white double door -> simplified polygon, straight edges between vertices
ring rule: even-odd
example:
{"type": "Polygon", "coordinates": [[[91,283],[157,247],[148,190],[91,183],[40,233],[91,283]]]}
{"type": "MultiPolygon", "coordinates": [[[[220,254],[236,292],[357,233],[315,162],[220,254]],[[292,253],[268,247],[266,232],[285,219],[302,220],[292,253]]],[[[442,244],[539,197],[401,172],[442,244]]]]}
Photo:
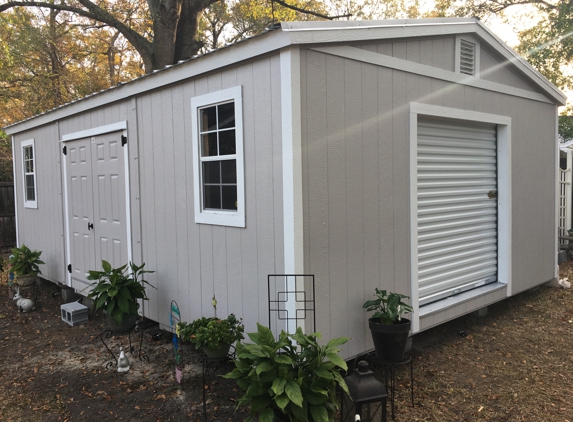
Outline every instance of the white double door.
{"type": "Polygon", "coordinates": [[[127,145],[122,146],[122,131],[82,139],[65,142],[65,165],[67,209],[69,261],[68,270],[71,274],[71,286],[79,290],[84,289],[88,283],[87,276],[89,270],[101,270],[101,260],[109,261],[115,268],[128,262],[128,202],[126,183],[126,162],[125,157],[127,145]]]}

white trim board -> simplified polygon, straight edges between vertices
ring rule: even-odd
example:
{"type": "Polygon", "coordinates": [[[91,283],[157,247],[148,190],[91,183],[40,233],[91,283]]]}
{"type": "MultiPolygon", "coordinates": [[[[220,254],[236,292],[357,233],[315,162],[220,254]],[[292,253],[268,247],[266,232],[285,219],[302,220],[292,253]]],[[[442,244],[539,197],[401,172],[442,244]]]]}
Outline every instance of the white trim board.
{"type": "Polygon", "coordinates": [[[99,135],[127,129],[127,121],[121,121],[116,123],[111,124],[97,127],[68,134],[62,136],[60,142],[73,141],[71,140],[81,139],[85,138],[99,135]]]}
{"type": "MultiPolygon", "coordinates": [[[[498,191],[498,283],[507,285],[507,296],[512,296],[511,267],[512,266],[511,229],[512,196],[511,191],[511,117],[417,103],[410,103],[410,137],[409,141],[410,149],[409,163],[410,189],[410,253],[411,299],[414,310],[412,317],[412,334],[420,331],[420,311],[418,289],[418,278],[417,255],[418,251],[417,212],[417,139],[418,115],[432,116],[456,120],[461,120],[497,124],[498,167],[497,172],[498,181],[497,185],[498,191]]],[[[439,307],[441,300],[432,307],[439,307]]],[[[447,297],[444,301],[449,301],[447,297]]]]}
{"type": "Polygon", "coordinates": [[[419,75],[487,90],[538,101],[551,104],[555,104],[545,96],[536,92],[524,90],[477,78],[473,76],[456,73],[430,66],[357,48],[348,46],[336,46],[334,47],[315,47],[311,49],[322,53],[372,64],[419,75]]]}
{"type": "Polygon", "coordinates": [[[16,236],[16,245],[20,247],[19,240],[18,211],[18,203],[17,186],[16,167],[15,163],[16,163],[15,137],[16,136],[11,136],[12,157],[13,167],[13,178],[14,184],[13,188],[14,192],[15,216],[16,236]]]}

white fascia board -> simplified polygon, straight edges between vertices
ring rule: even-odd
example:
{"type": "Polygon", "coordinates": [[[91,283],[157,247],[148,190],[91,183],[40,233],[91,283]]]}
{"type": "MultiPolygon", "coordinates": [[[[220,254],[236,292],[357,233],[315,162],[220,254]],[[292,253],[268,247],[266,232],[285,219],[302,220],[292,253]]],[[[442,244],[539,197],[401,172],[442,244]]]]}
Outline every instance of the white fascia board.
{"type": "Polygon", "coordinates": [[[316,47],[311,49],[319,52],[363,62],[390,68],[459,84],[529,99],[552,104],[555,103],[544,95],[539,93],[509,86],[458,73],[453,72],[426,65],[349,46],[329,46],[327,47],[316,47]]]}
{"type": "Polygon", "coordinates": [[[25,131],[60,119],[65,118],[99,107],[122,101],[146,92],[164,87],[184,80],[256,57],[282,48],[291,44],[289,34],[282,31],[273,31],[266,34],[237,44],[168,68],[162,70],[108,90],[62,106],[40,115],[4,128],[5,132],[10,135],[25,131]]]}

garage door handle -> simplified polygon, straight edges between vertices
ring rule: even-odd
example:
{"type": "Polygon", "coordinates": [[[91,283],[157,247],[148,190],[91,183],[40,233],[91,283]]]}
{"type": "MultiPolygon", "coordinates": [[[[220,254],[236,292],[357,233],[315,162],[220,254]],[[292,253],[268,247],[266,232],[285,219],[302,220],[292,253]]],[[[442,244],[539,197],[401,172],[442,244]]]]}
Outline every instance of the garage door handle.
{"type": "Polygon", "coordinates": [[[89,223],[88,221],[88,232],[91,228],[92,230],[94,226],[93,227],[93,223],[89,223]]]}
{"type": "Polygon", "coordinates": [[[492,190],[488,192],[488,198],[491,199],[496,199],[497,197],[497,192],[496,190],[492,190]]]}

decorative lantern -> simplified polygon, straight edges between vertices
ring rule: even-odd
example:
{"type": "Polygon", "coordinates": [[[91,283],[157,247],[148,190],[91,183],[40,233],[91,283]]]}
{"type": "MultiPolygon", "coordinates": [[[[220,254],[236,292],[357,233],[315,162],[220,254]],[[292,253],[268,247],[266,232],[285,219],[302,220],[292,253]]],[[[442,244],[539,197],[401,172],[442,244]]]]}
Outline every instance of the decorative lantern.
{"type": "Polygon", "coordinates": [[[354,403],[350,404],[348,412],[342,409],[343,421],[355,421],[355,416],[359,414],[361,422],[373,421],[378,418],[375,417],[380,413],[382,422],[386,422],[386,407],[388,394],[385,386],[374,377],[374,373],[369,370],[368,363],[362,360],[358,362],[357,367],[352,374],[345,378],[351,398],[354,403]]]}

